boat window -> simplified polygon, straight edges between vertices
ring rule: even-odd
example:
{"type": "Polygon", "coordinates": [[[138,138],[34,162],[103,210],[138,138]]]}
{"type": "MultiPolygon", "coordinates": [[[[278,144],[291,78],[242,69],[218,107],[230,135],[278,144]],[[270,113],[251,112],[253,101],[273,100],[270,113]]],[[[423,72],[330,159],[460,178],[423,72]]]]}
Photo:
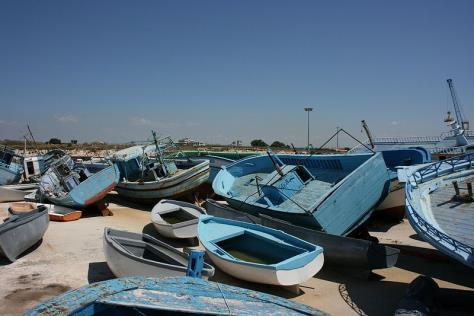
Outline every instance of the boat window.
{"type": "Polygon", "coordinates": [[[302,166],[298,166],[295,170],[297,174],[303,182],[303,183],[307,183],[308,181],[312,179],[312,176],[306,168],[302,166]]]}
{"type": "Polygon", "coordinates": [[[35,173],[35,169],[34,166],[33,161],[29,161],[28,160],[27,165],[28,174],[31,175],[35,173]]]}

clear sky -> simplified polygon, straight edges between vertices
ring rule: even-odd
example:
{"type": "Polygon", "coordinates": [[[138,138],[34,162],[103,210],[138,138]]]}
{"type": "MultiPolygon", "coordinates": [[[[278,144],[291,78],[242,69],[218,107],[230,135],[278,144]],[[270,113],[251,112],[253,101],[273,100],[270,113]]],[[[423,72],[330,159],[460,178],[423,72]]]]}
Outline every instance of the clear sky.
{"type": "Polygon", "coordinates": [[[452,77],[467,116],[474,122],[474,1],[258,1],[17,1],[0,1],[0,139],[22,139],[28,121],[36,137],[45,140],[55,136],[65,140],[121,142],[146,139],[151,128],[175,138],[187,136],[212,143],[228,143],[238,138],[247,143],[256,137],[269,142],[277,140],[302,146],[306,141],[306,106],[316,107],[311,114],[311,143],[319,145],[340,126],[360,137],[360,119],[366,119],[375,136],[437,135],[447,130],[442,121],[449,103],[446,79],[452,77]]]}

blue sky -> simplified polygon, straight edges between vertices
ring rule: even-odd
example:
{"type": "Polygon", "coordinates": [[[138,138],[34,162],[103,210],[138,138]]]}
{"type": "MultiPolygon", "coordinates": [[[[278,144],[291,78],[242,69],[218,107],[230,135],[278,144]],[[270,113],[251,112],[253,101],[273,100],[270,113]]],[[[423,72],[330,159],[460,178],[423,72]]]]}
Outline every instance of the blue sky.
{"type": "Polygon", "coordinates": [[[311,142],[318,145],[330,136],[338,125],[362,138],[359,120],[366,119],[375,136],[437,135],[446,130],[442,121],[449,103],[446,79],[452,77],[467,117],[474,119],[474,1],[248,1],[0,1],[0,138],[21,139],[29,123],[37,138],[45,140],[54,137],[84,141],[100,140],[115,142],[145,139],[151,128],[175,138],[187,136],[213,143],[228,143],[237,138],[247,143],[255,137],[270,142],[276,140],[303,145],[306,141],[306,114],[302,108],[309,105],[316,108],[311,114],[311,142]]]}

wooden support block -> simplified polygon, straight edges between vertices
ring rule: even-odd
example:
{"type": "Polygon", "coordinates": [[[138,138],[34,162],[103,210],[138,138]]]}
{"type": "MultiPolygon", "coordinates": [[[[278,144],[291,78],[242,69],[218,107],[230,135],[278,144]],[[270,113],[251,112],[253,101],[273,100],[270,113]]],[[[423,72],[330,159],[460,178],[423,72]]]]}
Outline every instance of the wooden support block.
{"type": "Polygon", "coordinates": [[[458,196],[460,195],[460,191],[459,188],[458,183],[455,179],[455,181],[452,181],[452,183],[454,187],[455,191],[455,195],[458,196]]]}

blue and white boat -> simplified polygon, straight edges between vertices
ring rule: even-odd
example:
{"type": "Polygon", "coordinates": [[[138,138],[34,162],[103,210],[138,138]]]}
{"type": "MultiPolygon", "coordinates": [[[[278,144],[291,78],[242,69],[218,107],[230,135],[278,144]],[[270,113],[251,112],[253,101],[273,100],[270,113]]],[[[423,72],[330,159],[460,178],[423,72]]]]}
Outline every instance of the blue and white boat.
{"type": "Polygon", "coordinates": [[[219,195],[225,198],[232,208],[256,215],[263,214],[282,219],[295,224],[314,228],[334,235],[347,235],[360,225],[365,222],[378,202],[385,198],[389,189],[389,173],[381,153],[342,155],[295,155],[283,154],[275,155],[269,152],[267,156],[260,156],[245,158],[223,168],[216,177],[213,183],[213,189],[219,195]]]}
{"type": "MultiPolygon", "coordinates": [[[[474,204],[472,186],[474,179],[474,154],[467,154],[431,164],[417,169],[412,168],[407,170],[408,174],[406,186],[406,202],[407,216],[410,223],[419,236],[444,253],[470,267],[474,268],[474,204]]],[[[406,176],[400,177],[401,181],[405,180],[406,176]]]]}
{"type": "Polygon", "coordinates": [[[118,182],[120,173],[116,165],[112,165],[94,174],[88,171],[83,165],[74,163],[69,155],[65,155],[51,163],[46,171],[42,176],[39,186],[40,195],[41,199],[45,199],[56,205],[60,205],[72,208],[80,208],[88,206],[98,202],[104,198],[108,193],[114,189],[118,182]]]}
{"type": "Polygon", "coordinates": [[[324,261],[323,249],[317,246],[278,230],[259,225],[216,217],[204,215],[199,218],[198,231],[198,237],[210,258],[215,265],[228,274],[240,279],[252,282],[284,286],[290,286],[297,285],[310,279],[322,268],[324,261]]]}
{"type": "Polygon", "coordinates": [[[187,314],[212,315],[328,315],[317,309],[279,297],[241,288],[190,277],[157,278],[129,277],[109,280],[88,285],[81,288],[67,292],[38,305],[24,314],[29,316],[38,315],[79,315],[83,316],[94,315],[180,315],[187,314]]]}
{"type": "Polygon", "coordinates": [[[147,203],[155,202],[163,198],[168,198],[180,196],[193,191],[207,180],[209,176],[209,160],[198,160],[169,158],[165,157],[165,152],[168,147],[173,146],[169,144],[165,144],[164,140],[156,140],[155,134],[153,134],[155,138],[154,144],[142,146],[135,146],[117,152],[108,158],[112,162],[117,165],[120,171],[120,181],[116,188],[117,193],[125,197],[147,203]]]}
{"type": "Polygon", "coordinates": [[[6,146],[0,145],[0,185],[17,184],[20,180],[24,170],[22,166],[23,161],[23,157],[16,154],[14,150],[6,146]]]}

